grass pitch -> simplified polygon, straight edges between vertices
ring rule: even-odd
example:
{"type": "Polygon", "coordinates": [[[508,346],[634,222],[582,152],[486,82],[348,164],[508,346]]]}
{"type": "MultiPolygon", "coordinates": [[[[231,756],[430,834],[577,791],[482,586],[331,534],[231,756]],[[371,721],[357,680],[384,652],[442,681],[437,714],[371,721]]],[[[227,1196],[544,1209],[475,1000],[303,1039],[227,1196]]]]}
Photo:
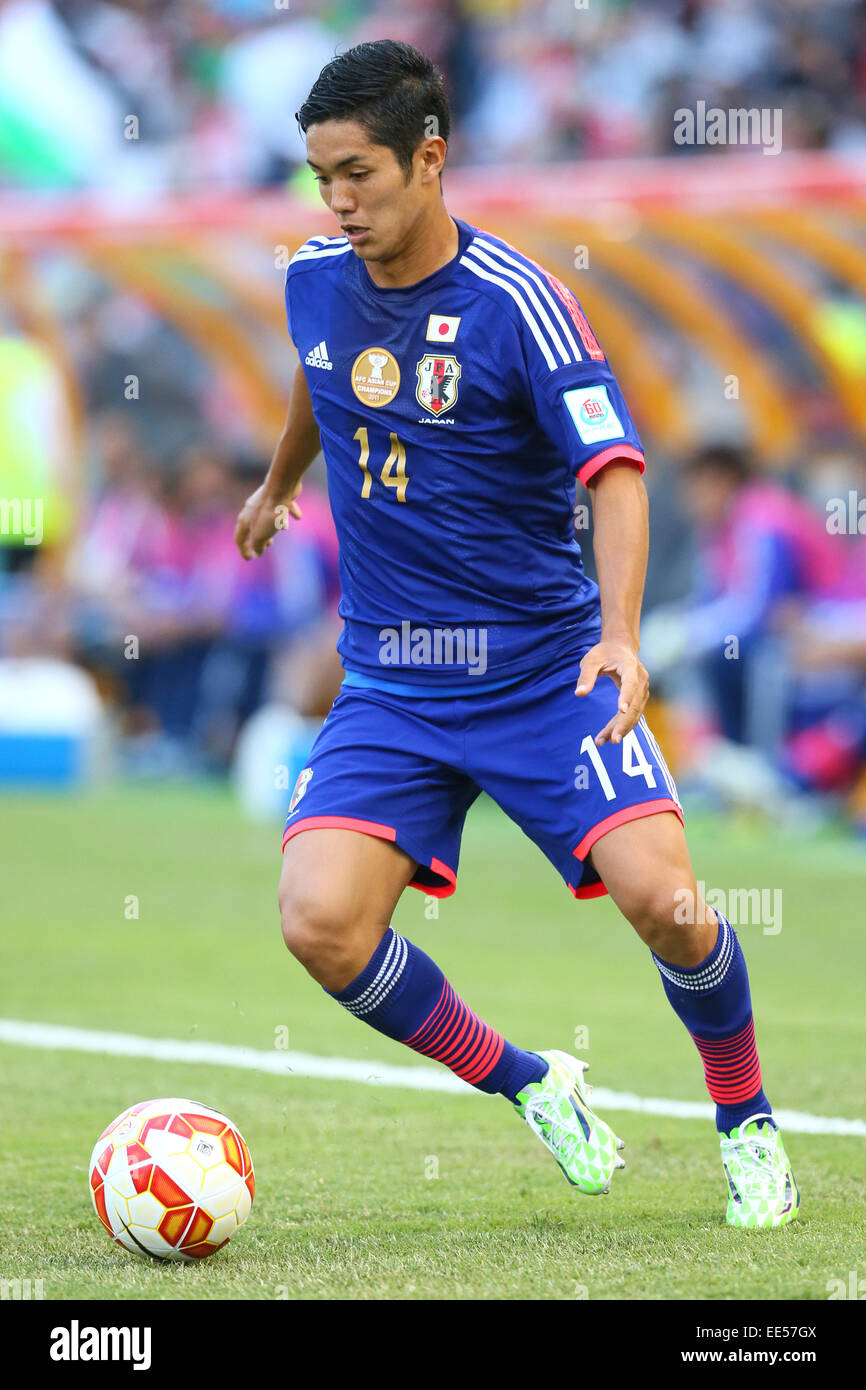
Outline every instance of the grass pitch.
{"type": "MultiPolygon", "coordinates": [[[[501,1100],[239,1072],[230,1068],[2,1047],[4,1125],[0,1129],[0,1174],[7,1212],[0,1241],[0,1278],[42,1279],[45,1299],[759,1299],[827,1299],[828,1281],[866,1273],[866,1139],[788,1135],[787,1146],[804,1195],[801,1219],[781,1232],[734,1232],[724,1224],[725,1190],[712,1123],[608,1112],[627,1145],[627,1163],[607,1199],[587,1199],[569,1189],[548,1155],[501,1100]],[[95,1137],[112,1117],[135,1100],[179,1093],[226,1111],[245,1133],[256,1166],[257,1190],[251,1220],[226,1250],[198,1266],[167,1266],[128,1254],[108,1240],[91,1209],[86,1168],[95,1137]]],[[[286,1028],[292,1050],[409,1065],[434,1066],[366,1028],[332,1003],[284,952],[275,913],[280,834],[245,825],[226,792],[162,786],[63,800],[22,797],[0,802],[2,1017],[269,1049],[286,1028]]],[[[607,899],[576,904],[537,850],[490,804],[480,804],[467,822],[458,893],[430,920],[423,895],[407,890],[394,922],[434,956],[472,1007],[522,1046],[573,1048],[577,1031],[595,1083],[648,1096],[705,1100],[699,1057],[667,1003],[646,950],[607,899]]],[[[739,930],[749,962],[766,1090],[776,1106],[851,1118],[865,1115],[862,988],[866,959],[861,910],[866,870],[861,847],[834,838],[788,843],[757,825],[708,822],[688,826],[696,873],[711,887],[781,888],[784,925],[775,936],[747,924],[739,930]]]]}

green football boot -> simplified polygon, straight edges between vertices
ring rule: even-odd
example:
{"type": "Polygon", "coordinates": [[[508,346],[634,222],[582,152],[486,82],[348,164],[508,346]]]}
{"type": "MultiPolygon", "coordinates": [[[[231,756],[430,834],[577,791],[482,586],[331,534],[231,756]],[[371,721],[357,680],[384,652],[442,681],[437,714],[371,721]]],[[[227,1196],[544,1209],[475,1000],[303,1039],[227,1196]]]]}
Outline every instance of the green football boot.
{"type": "Polygon", "coordinates": [[[726,1219],[729,1225],[739,1228],[779,1227],[793,1221],[799,1211],[800,1195],[785,1149],[780,1131],[765,1121],[770,1117],[761,1113],[750,1117],[728,1134],[720,1136],[721,1154],[729,1191],[726,1219]]]}
{"type": "Polygon", "coordinates": [[[518,1093],[515,1108],[532,1130],[552,1153],[569,1183],[590,1196],[609,1192],[614,1171],[626,1165],[618,1153],[625,1145],[590,1108],[587,1100],[593,1088],[582,1079],[588,1064],[560,1051],[553,1050],[536,1054],[548,1063],[548,1071],[540,1081],[531,1083],[518,1093]]]}

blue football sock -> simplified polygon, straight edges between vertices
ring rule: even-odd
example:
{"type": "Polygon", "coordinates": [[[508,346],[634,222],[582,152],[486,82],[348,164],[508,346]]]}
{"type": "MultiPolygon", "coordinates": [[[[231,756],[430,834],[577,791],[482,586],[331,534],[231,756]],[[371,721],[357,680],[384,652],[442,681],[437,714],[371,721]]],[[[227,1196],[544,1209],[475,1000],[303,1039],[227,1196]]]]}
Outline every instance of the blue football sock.
{"type": "Polygon", "coordinates": [[[755,1113],[770,1113],[770,1104],[762,1088],[761,1070],[756,1045],[746,962],[736,933],[723,915],[714,909],[719,920],[719,929],[715,945],[705,960],[695,967],[675,966],[653,954],[668,1000],[690,1033],[702,1058],[707,1088],[716,1104],[716,1125],[720,1132],[727,1133],[755,1113]]]}
{"type": "Polygon", "coordinates": [[[458,996],[434,961],[427,954],[389,927],[368,965],[346,988],[331,995],[350,1012],[384,1034],[445,1065],[469,1083],[488,1093],[501,1093],[514,1103],[519,1090],[544,1076],[549,1066],[534,1053],[517,1048],[472,1012],[458,996]]]}

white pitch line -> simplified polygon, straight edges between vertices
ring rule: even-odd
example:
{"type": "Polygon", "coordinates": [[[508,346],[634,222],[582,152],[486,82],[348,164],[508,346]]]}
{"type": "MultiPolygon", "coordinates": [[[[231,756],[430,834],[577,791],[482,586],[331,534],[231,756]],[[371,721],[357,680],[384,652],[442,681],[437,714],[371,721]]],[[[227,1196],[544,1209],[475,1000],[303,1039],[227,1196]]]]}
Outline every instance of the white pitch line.
{"type": "MultiPolygon", "coordinates": [[[[224,1066],[290,1077],[295,1076],[467,1095],[478,1093],[451,1072],[423,1066],[403,1066],[345,1058],[326,1057],[291,1051],[264,1051],[224,1044],[172,1039],[157,1039],[121,1033],[95,1031],[50,1024],[0,1019],[0,1042],[45,1050],[73,1051],[172,1062],[224,1066]]],[[[630,1092],[617,1092],[598,1085],[593,1092],[593,1104],[599,1108],[689,1119],[714,1119],[716,1109],[711,1103],[640,1097],[630,1092]]],[[[788,1131],[826,1135],[866,1137],[866,1122],[859,1119],[830,1118],[791,1110],[778,1109],[773,1112],[780,1125],[788,1131]]]]}

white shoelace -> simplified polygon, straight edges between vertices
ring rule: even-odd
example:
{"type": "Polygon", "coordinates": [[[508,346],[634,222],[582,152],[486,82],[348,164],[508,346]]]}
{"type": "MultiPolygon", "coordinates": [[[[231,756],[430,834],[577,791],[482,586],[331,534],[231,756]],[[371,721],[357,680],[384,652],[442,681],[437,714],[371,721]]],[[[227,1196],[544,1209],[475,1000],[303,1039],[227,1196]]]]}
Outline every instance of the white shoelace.
{"type": "Polygon", "coordinates": [[[531,1129],[547,1144],[570,1157],[576,1147],[580,1147],[582,1140],[570,1129],[559,1115],[542,1113],[551,1103],[545,1098],[539,1098],[534,1104],[531,1100],[526,1107],[525,1115],[531,1129]],[[543,1124],[548,1126],[549,1133],[545,1134],[542,1129],[543,1124]]]}
{"type": "Polygon", "coordinates": [[[738,1179],[751,1199],[774,1196],[778,1180],[778,1174],[774,1167],[777,1150],[778,1131],[771,1125],[765,1125],[763,1131],[755,1134],[743,1134],[748,1125],[765,1121],[770,1118],[766,1113],[759,1113],[751,1116],[738,1127],[741,1138],[724,1137],[721,1141],[721,1152],[727,1168],[727,1156],[735,1157],[741,1168],[745,1170],[738,1179]]]}

